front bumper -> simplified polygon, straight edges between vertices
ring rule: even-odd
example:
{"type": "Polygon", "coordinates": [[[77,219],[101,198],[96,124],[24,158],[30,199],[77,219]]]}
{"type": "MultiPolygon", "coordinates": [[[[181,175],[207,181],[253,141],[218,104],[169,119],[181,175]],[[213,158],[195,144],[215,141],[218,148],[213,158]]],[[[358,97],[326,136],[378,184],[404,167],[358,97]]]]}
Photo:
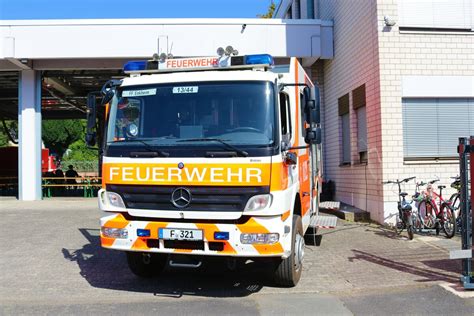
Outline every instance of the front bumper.
{"type": "Polygon", "coordinates": [[[101,229],[101,245],[105,248],[127,251],[137,251],[159,253],[186,253],[196,255],[250,257],[280,257],[285,258],[289,256],[291,251],[291,216],[285,218],[281,216],[251,217],[243,224],[226,224],[198,223],[145,221],[129,220],[119,213],[101,218],[101,228],[118,228],[127,229],[128,238],[112,238],[104,236],[101,229]],[[170,242],[159,238],[158,234],[160,228],[193,229],[199,229],[203,231],[203,241],[197,242],[170,242]],[[271,244],[243,244],[240,240],[241,233],[278,233],[280,237],[278,242],[271,244]],[[214,240],[214,232],[229,232],[229,240],[214,240]],[[137,237],[137,229],[145,229],[150,230],[150,237],[137,237]]]}

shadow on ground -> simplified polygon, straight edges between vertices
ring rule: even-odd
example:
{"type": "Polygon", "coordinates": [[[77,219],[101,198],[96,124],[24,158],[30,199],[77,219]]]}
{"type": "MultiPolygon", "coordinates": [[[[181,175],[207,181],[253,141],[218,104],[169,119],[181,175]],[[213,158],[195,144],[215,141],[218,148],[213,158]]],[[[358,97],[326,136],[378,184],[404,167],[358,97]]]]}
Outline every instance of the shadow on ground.
{"type": "Polygon", "coordinates": [[[180,269],[167,267],[161,276],[151,279],[141,279],[132,274],[127,266],[125,253],[123,252],[105,249],[100,246],[99,229],[79,229],[89,242],[80,249],[74,250],[62,248],[64,258],[78,264],[81,276],[85,278],[91,286],[99,288],[149,293],[158,296],[174,297],[178,298],[186,295],[195,296],[218,297],[244,297],[260,291],[263,286],[272,285],[268,276],[268,271],[263,264],[249,263],[237,271],[229,271],[226,267],[224,260],[214,260],[206,262],[198,269],[180,269]]]}
{"type": "Polygon", "coordinates": [[[355,256],[348,258],[349,261],[362,260],[383,266],[391,269],[421,277],[417,282],[423,282],[442,281],[452,283],[458,282],[459,278],[449,273],[456,272],[460,273],[460,271],[453,270],[452,267],[454,264],[452,259],[448,261],[443,259],[439,260],[421,261],[427,267],[419,267],[412,264],[397,261],[359,250],[351,249],[355,256]]]}

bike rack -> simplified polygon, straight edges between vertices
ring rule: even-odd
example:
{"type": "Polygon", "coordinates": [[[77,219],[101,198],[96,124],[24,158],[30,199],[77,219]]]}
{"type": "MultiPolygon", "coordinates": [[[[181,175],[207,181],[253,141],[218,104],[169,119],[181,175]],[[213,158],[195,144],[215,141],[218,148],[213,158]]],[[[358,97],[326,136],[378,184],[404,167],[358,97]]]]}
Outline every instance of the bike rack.
{"type": "Polygon", "coordinates": [[[463,284],[465,289],[474,289],[473,255],[474,236],[472,233],[472,229],[474,225],[474,216],[470,213],[471,208],[474,204],[474,187],[473,183],[474,175],[474,135],[469,138],[459,138],[459,142],[458,151],[460,159],[460,170],[461,188],[460,205],[462,217],[462,231],[461,235],[462,245],[462,249],[459,253],[458,258],[462,258],[462,272],[461,281],[463,284]]]}

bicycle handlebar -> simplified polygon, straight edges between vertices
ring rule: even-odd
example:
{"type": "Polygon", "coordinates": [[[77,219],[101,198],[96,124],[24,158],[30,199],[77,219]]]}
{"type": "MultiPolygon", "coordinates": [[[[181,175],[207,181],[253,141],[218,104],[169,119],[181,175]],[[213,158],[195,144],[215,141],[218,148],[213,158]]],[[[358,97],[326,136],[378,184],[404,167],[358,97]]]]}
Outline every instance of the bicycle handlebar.
{"type": "Polygon", "coordinates": [[[416,176],[412,177],[411,177],[401,180],[403,182],[407,182],[411,180],[416,179],[416,176]]]}
{"type": "Polygon", "coordinates": [[[416,179],[415,175],[414,177],[411,177],[400,180],[391,180],[383,182],[381,183],[385,185],[386,184],[400,184],[404,182],[407,182],[411,180],[416,179]]]}

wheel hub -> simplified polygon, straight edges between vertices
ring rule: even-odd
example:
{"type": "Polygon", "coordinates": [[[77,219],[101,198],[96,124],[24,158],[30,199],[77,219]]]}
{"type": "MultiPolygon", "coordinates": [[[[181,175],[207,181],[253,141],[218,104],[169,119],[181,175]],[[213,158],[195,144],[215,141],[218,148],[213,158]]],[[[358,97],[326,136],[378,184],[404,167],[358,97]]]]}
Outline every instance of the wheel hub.
{"type": "Polygon", "coordinates": [[[296,234],[295,243],[295,262],[296,270],[298,270],[301,268],[304,256],[304,252],[305,244],[304,239],[300,234],[296,234]]]}

